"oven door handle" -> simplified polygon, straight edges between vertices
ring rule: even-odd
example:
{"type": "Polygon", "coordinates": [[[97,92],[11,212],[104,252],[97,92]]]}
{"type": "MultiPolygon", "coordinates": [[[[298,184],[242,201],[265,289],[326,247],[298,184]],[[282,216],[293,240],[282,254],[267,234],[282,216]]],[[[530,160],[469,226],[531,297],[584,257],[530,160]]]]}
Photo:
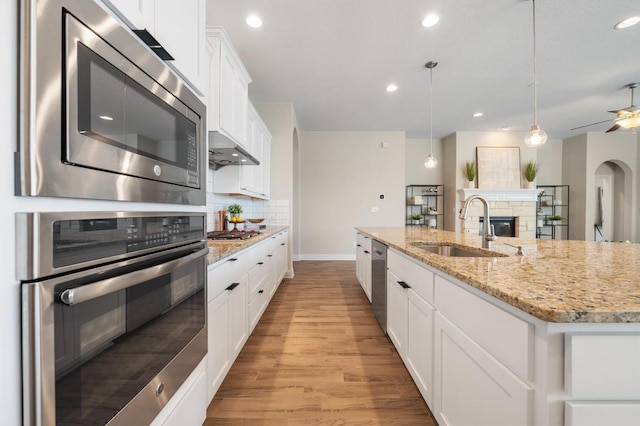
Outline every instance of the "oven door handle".
{"type": "Polygon", "coordinates": [[[84,286],[64,290],[60,295],[60,301],[67,305],[72,305],[82,303],[117,291],[125,289],[183,266],[200,257],[205,256],[208,252],[208,247],[205,248],[181,258],[140,270],[88,284],[84,286]]]}

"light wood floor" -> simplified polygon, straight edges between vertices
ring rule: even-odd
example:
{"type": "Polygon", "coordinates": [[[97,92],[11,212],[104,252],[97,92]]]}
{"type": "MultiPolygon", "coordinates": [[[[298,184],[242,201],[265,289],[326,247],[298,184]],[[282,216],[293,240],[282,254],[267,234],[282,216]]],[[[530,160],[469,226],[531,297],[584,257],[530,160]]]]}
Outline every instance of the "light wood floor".
{"type": "Polygon", "coordinates": [[[294,263],[295,278],[283,281],[262,318],[253,332],[208,409],[205,425],[421,425],[432,426],[436,423],[394,348],[377,323],[370,305],[355,277],[355,262],[337,261],[324,262],[304,261],[294,263]]]}

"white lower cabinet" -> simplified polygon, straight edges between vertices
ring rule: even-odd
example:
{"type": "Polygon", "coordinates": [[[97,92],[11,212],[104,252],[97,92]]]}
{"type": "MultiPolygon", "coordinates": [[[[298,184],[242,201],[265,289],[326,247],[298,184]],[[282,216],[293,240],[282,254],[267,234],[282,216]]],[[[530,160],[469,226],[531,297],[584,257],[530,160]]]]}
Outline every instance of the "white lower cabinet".
{"type": "Polygon", "coordinates": [[[434,385],[435,393],[433,414],[440,426],[474,425],[499,426],[528,425],[532,424],[531,408],[533,393],[532,389],[520,380],[437,311],[435,317],[435,347],[434,361],[435,381],[434,385]]]}
{"type": "Polygon", "coordinates": [[[433,409],[433,327],[434,307],[427,300],[433,300],[433,272],[413,261],[393,251],[388,251],[387,290],[387,332],[422,395],[429,407],[433,409]]]}
{"type": "Polygon", "coordinates": [[[266,241],[262,241],[213,265],[208,267],[208,309],[207,313],[208,339],[206,390],[207,403],[212,400],[242,348],[264,312],[284,275],[286,260],[288,231],[284,230],[272,236],[266,241]]]}
{"type": "Polygon", "coordinates": [[[405,355],[405,363],[413,379],[429,407],[433,407],[434,392],[433,391],[433,339],[434,307],[412,290],[407,290],[407,337],[405,355]]]}
{"type": "Polygon", "coordinates": [[[206,410],[208,403],[206,385],[207,380],[206,373],[206,363],[204,359],[194,370],[155,419],[151,422],[151,426],[197,426],[202,425],[206,418],[206,410]]]}
{"type": "Polygon", "coordinates": [[[403,288],[402,284],[406,285],[394,274],[389,270],[387,273],[387,332],[396,349],[403,360],[405,359],[405,349],[407,337],[408,304],[407,297],[407,289],[403,288]]]}
{"type": "Polygon", "coordinates": [[[371,238],[360,233],[356,233],[356,275],[360,284],[370,302],[371,300],[371,261],[372,257],[371,252],[371,238]]]}
{"type": "Polygon", "coordinates": [[[211,400],[216,392],[248,337],[249,332],[248,323],[248,311],[247,254],[237,254],[210,267],[208,274],[208,295],[209,299],[207,311],[208,337],[207,376],[207,390],[208,400],[211,400]]]}

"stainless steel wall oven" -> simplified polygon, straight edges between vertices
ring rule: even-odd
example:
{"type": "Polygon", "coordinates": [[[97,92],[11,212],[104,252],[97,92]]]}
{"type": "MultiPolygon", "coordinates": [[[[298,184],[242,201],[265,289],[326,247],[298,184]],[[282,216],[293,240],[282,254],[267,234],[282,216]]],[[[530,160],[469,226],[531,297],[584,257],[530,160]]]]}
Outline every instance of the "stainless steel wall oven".
{"type": "Polygon", "coordinates": [[[192,213],[77,213],[17,213],[17,275],[22,282],[23,328],[23,393],[25,425],[104,424],[120,425],[149,424],[207,353],[206,319],[206,256],[208,251],[205,239],[205,215],[192,213]]]}
{"type": "Polygon", "coordinates": [[[169,68],[129,30],[124,27],[96,2],[83,0],[27,0],[22,2],[21,73],[21,141],[16,156],[16,195],[63,197],[203,205],[206,201],[205,187],[206,160],[205,106],[169,68]]]}

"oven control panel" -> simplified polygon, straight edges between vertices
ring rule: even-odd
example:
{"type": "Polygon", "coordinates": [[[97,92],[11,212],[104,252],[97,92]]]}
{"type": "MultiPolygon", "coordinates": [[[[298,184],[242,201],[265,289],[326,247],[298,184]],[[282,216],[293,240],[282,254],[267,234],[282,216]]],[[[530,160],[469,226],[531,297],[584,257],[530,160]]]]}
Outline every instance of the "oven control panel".
{"type": "Polygon", "coordinates": [[[55,267],[66,266],[94,260],[102,259],[154,248],[159,249],[163,247],[188,243],[206,239],[205,215],[181,215],[169,216],[162,216],[139,216],[60,220],[54,223],[52,239],[53,247],[53,263],[55,267]]]}

